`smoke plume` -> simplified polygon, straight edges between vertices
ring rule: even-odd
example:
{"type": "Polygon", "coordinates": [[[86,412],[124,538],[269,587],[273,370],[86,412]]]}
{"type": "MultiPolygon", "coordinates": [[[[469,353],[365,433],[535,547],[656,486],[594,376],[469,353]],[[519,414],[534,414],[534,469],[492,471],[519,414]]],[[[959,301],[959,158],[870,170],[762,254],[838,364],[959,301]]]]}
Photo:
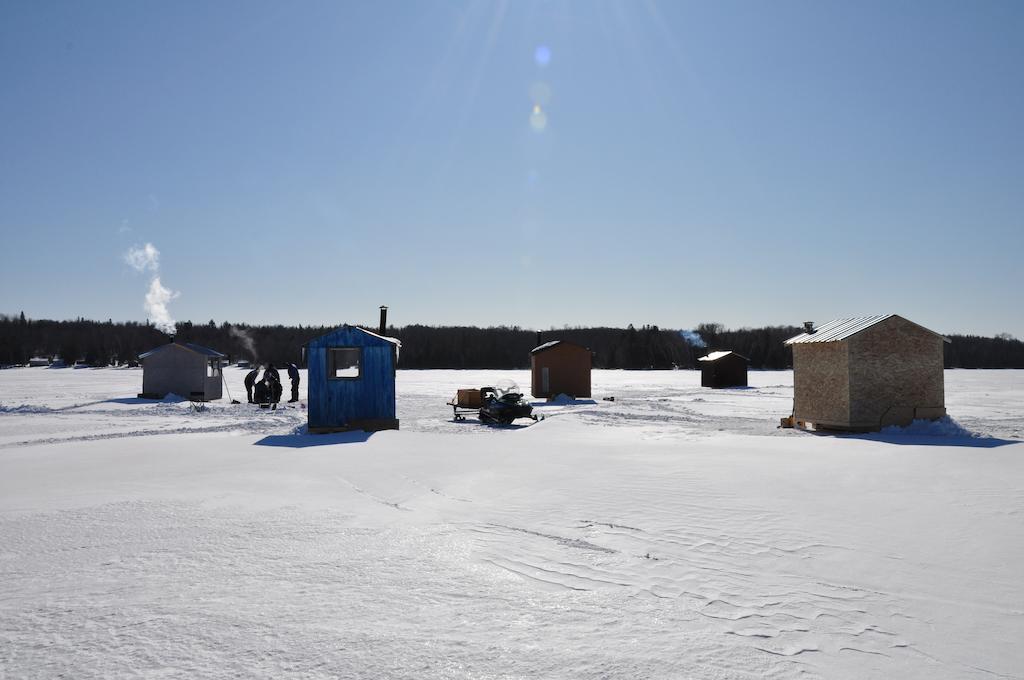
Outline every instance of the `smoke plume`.
{"type": "Polygon", "coordinates": [[[142,247],[134,247],[128,250],[124,256],[124,260],[138,272],[143,272],[147,270],[155,272],[159,271],[159,252],[151,243],[147,243],[142,247]]]}
{"type": "Polygon", "coordinates": [[[257,359],[255,344],[250,334],[246,331],[231,326],[230,330],[230,334],[241,342],[250,353],[250,359],[255,360],[257,359]]]}
{"type": "Polygon", "coordinates": [[[167,308],[168,303],[179,296],[178,292],[171,291],[162,286],[159,276],[153,276],[145,300],[145,307],[150,319],[158,329],[168,334],[173,334],[176,329],[175,323],[167,308]]]}
{"type": "Polygon", "coordinates": [[[146,295],[144,308],[149,318],[159,330],[168,334],[172,334],[176,331],[175,323],[168,310],[167,305],[173,300],[179,297],[180,293],[167,289],[162,285],[159,274],[159,252],[151,243],[147,243],[143,246],[130,248],[124,255],[124,260],[134,269],[139,272],[149,271],[153,273],[148,291],[146,295]]]}
{"type": "Polygon", "coordinates": [[[696,331],[684,330],[679,333],[687,343],[693,347],[702,348],[707,347],[706,343],[696,331]]]}

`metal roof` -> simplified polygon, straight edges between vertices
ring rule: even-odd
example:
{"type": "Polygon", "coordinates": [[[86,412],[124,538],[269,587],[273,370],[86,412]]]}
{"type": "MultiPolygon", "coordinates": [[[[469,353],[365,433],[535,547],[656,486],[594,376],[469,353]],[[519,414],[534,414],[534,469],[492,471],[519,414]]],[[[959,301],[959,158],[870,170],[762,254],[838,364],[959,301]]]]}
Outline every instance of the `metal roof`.
{"type": "Polygon", "coordinates": [[[329,332],[307,341],[304,346],[309,347],[327,346],[322,341],[336,335],[351,331],[356,331],[362,334],[393,345],[397,347],[401,347],[401,341],[397,338],[388,336],[384,336],[365,328],[348,324],[342,324],[329,332]]]}
{"type": "Polygon", "coordinates": [[[186,347],[198,353],[213,357],[225,358],[226,355],[215,350],[193,343],[185,343],[185,347],[186,347]]]}
{"type": "Polygon", "coordinates": [[[355,329],[360,331],[366,334],[384,341],[400,347],[402,342],[397,338],[389,336],[384,336],[361,327],[354,327],[355,329]]]}
{"type": "Polygon", "coordinates": [[[943,338],[948,343],[949,339],[939,334],[893,314],[871,316],[844,318],[831,321],[816,327],[812,333],[803,333],[785,341],[785,345],[812,343],[836,342],[845,340],[856,334],[892,317],[897,317],[926,331],[943,338]]]}
{"type": "Polygon", "coordinates": [[[541,352],[551,348],[557,345],[563,344],[585,350],[589,351],[589,348],[583,346],[576,343],[560,340],[554,340],[540,345],[531,350],[531,354],[533,354],[541,352]]]}
{"type": "Polygon", "coordinates": [[[715,351],[717,352],[712,352],[705,356],[698,359],[698,361],[707,362],[713,362],[729,355],[734,355],[748,361],[748,358],[732,351],[715,351]]]}
{"type": "Polygon", "coordinates": [[[144,359],[171,346],[175,345],[203,355],[215,358],[225,358],[226,355],[209,348],[193,343],[183,343],[171,342],[155,348],[139,355],[139,359],[144,359]]]}

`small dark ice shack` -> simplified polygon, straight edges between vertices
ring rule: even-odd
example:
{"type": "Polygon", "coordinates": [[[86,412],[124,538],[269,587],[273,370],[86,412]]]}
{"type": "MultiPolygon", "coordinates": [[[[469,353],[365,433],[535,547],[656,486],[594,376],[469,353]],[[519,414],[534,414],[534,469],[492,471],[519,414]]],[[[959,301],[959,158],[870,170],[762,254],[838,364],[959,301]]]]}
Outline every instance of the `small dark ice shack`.
{"type": "Polygon", "coordinates": [[[698,359],[701,365],[701,386],[715,388],[744,387],[748,385],[748,369],[749,359],[732,351],[716,351],[698,359]]]}

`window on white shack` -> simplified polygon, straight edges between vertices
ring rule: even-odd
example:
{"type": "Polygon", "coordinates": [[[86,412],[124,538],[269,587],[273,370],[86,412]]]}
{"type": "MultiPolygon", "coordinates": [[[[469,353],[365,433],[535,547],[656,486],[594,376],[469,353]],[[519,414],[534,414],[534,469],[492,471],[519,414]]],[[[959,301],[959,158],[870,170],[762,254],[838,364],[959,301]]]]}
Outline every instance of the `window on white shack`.
{"type": "Polygon", "coordinates": [[[359,379],[361,375],[361,348],[356,347],[329,348],[328,375],[329,379],[359,379]]]}
{"type": "Polygon", "coordinates": [[[219,360],[214,359],[208,361],[207,368],[207,377],[215,378],[220,376],[221,367],[219,360]]]}

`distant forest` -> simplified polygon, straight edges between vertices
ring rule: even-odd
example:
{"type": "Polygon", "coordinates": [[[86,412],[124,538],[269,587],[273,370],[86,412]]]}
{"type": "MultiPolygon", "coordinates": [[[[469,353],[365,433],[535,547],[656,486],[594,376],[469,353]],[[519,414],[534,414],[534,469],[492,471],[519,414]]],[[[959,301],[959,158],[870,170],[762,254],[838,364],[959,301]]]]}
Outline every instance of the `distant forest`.
{"type": "MultiPolygon", "coordinates": [[[[692,330],[681,331],[649,325],[623,328],[575,328],[553,329],[541,332],[540,341],[568,340],[591,348],[596,368],[647,369],[695,368],[699,357],[713,350],[733,350],[749,358],[751,368],[780,369],[791,367],[791,351],[782,341],[803,331],[799,326],[728,329],[717,323],[702,323],[692,330]]],[[[147,323],[82,320],[60,321],[27,319],[23,313],[15,316],[0,315],[0,366],[24,365],[33,357],[62,358],[68,363],[79,361],[90,366],[123,365],[136,361],[139,354],[169,341],[168,336],[147,323]]],[[[451,368],[528,368],[530,350],[538,344],[538,331],[506,326],[486,328],[412,325],[388,328],[388,334],[402,340],[399,366],[408,369],[451,368]]],[[[302,345],[333,328],[322,326],[256,326],[224,322],[219,325],[212,320],[207,324],[177,323],[177,340],[205,345],[228,355],[233,362],[244,359],[281,364],[302,361],[302,345]]],[[[1024,368],[1024,342],[1004,334],[993,338],[953,334],[945,352],[945,366],[963,368],[1024,368]]],[[[376,323],[362,326],[376,331],[376,323]]]]}

